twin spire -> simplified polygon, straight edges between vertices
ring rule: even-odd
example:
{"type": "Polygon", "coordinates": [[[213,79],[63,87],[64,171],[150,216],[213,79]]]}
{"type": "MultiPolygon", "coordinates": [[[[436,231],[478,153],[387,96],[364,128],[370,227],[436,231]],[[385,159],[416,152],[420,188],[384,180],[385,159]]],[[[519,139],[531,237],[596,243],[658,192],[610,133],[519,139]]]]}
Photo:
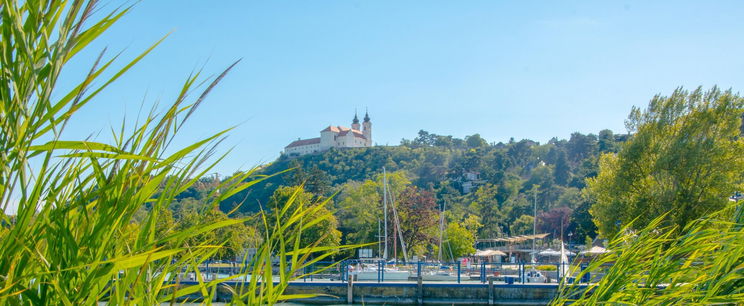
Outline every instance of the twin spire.
{"type": "MultiPolygon", "coordinates": [[[[353,119],[352,124],[359,124],[359,121],[356,110],[355,109],[355,114],[353,119]]],[[[370,118],[366,109],[365,111],[364,122],[370,122],[370,118]]]]}

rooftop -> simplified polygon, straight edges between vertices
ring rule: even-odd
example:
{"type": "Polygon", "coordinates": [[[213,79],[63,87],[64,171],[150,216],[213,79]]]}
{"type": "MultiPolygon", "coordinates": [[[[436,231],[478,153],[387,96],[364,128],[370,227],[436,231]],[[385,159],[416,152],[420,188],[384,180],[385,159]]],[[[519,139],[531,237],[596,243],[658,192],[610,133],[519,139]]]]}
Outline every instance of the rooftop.
{"type": "Polygon", "coordinates": [[[294,147],[307,145],[312,144],[319,144],[320,142],[320,138],[312,138],[310,139],[299,139],[295,141],[294,141],[285,147],[286,148],[290,148],[294,147]]]}

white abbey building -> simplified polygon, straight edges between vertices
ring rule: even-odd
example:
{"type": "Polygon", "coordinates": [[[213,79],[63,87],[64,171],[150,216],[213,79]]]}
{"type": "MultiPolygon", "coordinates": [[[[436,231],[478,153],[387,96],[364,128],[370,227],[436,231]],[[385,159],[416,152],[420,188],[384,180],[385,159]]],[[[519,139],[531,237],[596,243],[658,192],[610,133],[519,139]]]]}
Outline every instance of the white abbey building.
{"type": "Polygon", "coordinates": [[[284,155],[296,156],[319,152],[334,148],[372,147],[371,122],[369,117],[366,112],[361,130],[359,122],[356,113],[350,128],[339,126],[328,126],[320,132],[320,137],[308,139],[299,139],[286,146],[284,150],[284,155]]]}

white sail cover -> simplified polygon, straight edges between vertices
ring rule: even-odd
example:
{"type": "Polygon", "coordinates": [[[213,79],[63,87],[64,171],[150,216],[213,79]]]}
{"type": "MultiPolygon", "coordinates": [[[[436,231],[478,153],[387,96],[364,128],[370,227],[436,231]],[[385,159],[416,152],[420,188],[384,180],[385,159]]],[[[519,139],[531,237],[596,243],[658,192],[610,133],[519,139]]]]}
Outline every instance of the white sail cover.
{"type": "Polygon", "coordinates": [[[560,260],[560,268],[558,272],[559,274],[559,278],[563,279],[567,276],[568,268],[569,267],[568,258],[563,242],[561,243],[560,260]]]}

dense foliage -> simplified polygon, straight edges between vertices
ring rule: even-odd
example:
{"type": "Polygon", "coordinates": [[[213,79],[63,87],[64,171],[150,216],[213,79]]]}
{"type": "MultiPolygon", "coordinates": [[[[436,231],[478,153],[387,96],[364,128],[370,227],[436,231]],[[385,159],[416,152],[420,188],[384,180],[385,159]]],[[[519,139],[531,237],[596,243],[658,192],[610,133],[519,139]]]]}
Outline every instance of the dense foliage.
{"type": "MultiPolygon", "coordinates": [[[[400,146],[378,146],[367,148],[332,149],[326,152],[294,158],[283,156],[259,170],[266,175],[280,173],[270,177],[249,191],[241,192],[221,203],[221,210],[226,211],[234,210],[239,202],[244,204],[236,209],[249,216],[267,205],[274,192],[282,186],[304,185],[306,191],[318,197],[328,197],[338,193],[333,199],[343,241],[358,243],[377,241],[379,223],[382,219],[382,170],[387,169],[391,194],[401,212],[401,227],[404,231],[404,240],[412,245],[408,253],[419,255],[434,255],[439,235],[438,221],[441,208],[446,205],[446,224],[457,223],[468,230],[474,238],[490,238],[508,235],[532,233],[533,204],[537,204],[538,230],[553,234],[554,239],[564,238],[582,244],[587,236],[596,238],[596,228],[589,213],[591,204],[584,191],[585,179],[596,175],[598,158],[601,153],[614,153],[627,137],[604,129],[598,135],[575,133],[567,140],[552,139],[544,145],[531,140],[511,141],[507,143],[489,143],[477,134],[461,139],[422,131],[412,140],[402,140],[400,146]],[[410,193],[405,193],[412,185],[421,198],[417,213],[411,214],[406,211],[410,193]],[[417,224],[415,233],[407,227],[409,223],[417,224]],[[292,171],[281,173],[285,168],[292,171]]],[[[390,228],[389,236],[394,237],[390,228]]]]}
{"type": "Polygon", "coordinates": [[[637,218],[635,225],[643,227],[658,215],[669,213],[663,225],[676,225],[681,228],[691,221],[709,213],[723,208],[732,194],[742,189],[744,180],[744,160],[741,156],[744,151],[744,139],[740,138],[741,117],[744,106],[744,100],[730,91],[723,92],[716,88],[706,92],[699,88],[692,93],[678,88],[670,97],[655,96],[646,110],[633,109],[627,122],[628,127],[633,133],[632,139],[622,145],[622,150],[617,154],[606,154],[601,157],[599,177],[589,179],[590,194],[597,203],[590,209],[601,232],[607,236],[612,236],[622,227],[637,218]]]}
{"type": "Polygon", "coordinates": [[[721,304],[741,304],[744,300],[744,206],[738,197],[733,197],[744,183],[744,142],[741,137],[743,99],[730,91],[721,91],[715,87],[705,93],[700,88],[691,92],[678,89],[670,97],[656,96],[646,110],[634,109],[627,122],[634,136],[622,146],[619,154],[603,155],[599,175],[589,181],[588,194],[597,200],[591,210],[602,234],[615,236],[609,244],[610,252],[594,260],[573,282],[566,284],[554,304],[596,305],[601,304],[657,305],[688,304],[700,305],[721,304]],[[597,273],[605,274],[582,289],[578,280],[597,273]]]}

